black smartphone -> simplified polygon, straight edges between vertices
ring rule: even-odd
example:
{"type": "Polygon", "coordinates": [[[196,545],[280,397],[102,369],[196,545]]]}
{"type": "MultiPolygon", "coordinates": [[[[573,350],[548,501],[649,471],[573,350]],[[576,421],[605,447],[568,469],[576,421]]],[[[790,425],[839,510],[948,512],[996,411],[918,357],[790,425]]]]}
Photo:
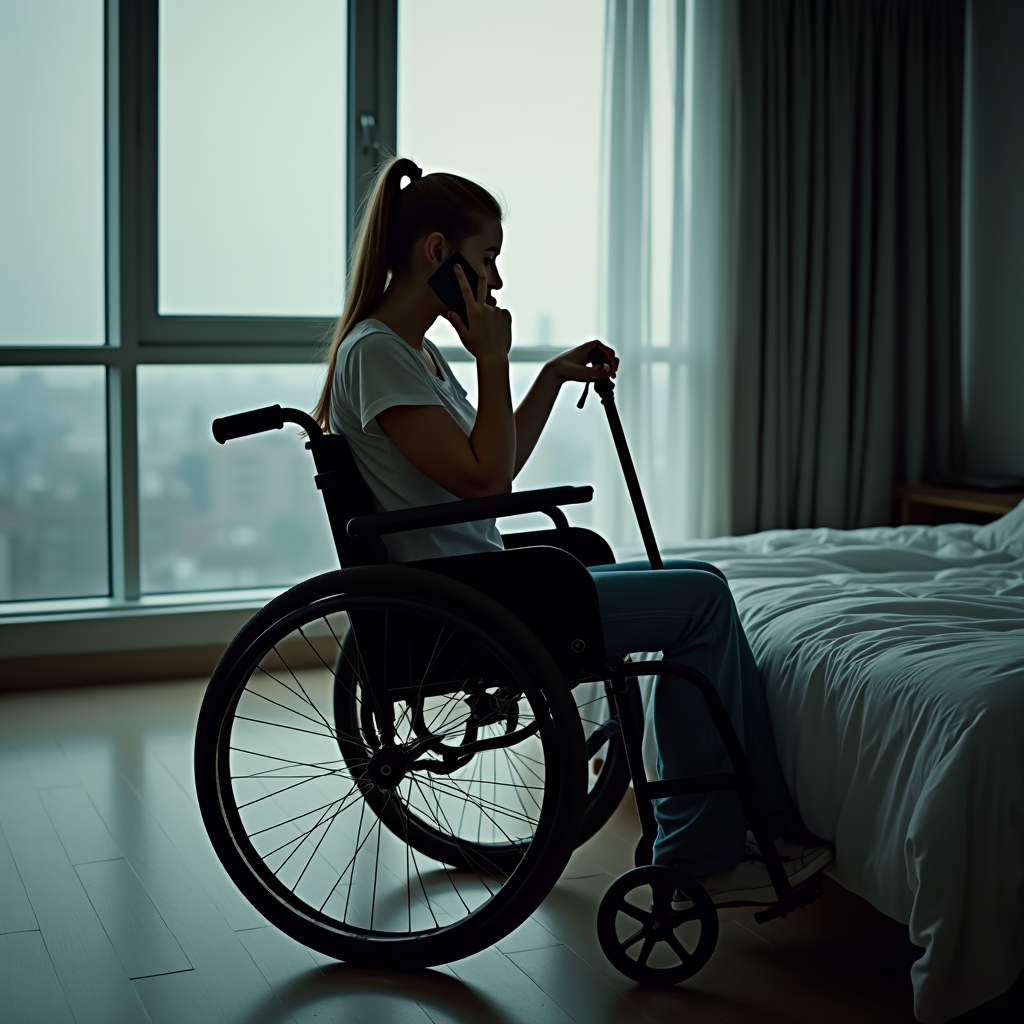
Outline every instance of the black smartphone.
{"type": "Polygon", "coordinates": [[[445,305],[448,310],[456,313],[468,328],[468,317],[466,305],[454,268],[456,264],[461,265],[468,284],[475,297],[477,293],[479,275],[462,254],[457,251],[448,258],[428,280],[427,282],[445,305]]]}

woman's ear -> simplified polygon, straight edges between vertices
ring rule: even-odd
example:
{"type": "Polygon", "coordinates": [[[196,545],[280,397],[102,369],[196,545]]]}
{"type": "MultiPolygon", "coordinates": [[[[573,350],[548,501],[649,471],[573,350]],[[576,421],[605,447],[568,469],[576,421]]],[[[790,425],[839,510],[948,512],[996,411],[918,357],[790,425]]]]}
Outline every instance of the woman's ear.
{"type": "Polygon", "coordinates": [[[444,235],[439,232],[433,232],[426,237],[424,245],[424,253],[428,262],[435,268],[439,266],[449,254],[448,254],[444,235]]]}

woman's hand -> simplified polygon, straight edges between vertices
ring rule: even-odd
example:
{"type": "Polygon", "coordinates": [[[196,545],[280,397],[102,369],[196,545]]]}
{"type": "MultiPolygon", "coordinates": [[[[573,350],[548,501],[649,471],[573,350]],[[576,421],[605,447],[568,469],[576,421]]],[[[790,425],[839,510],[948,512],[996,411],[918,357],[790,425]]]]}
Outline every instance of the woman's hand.
{"type": "Polygon", "coordinates": [[[454,270],[465,301],[469,323],[468,328],[456,313],[450,311],[449,318],[465,347],[478,362],[496,356],[507,359],[511,344],[511,315],[509,311],[488,302],[486,274],[480,274],[478,282],[478,296],[473,295],[461,265],[455,264],[454,270]]]}
{"type": "Polygon", "coordinates": [[[515,413],[516,433],[516,460],[514,470],[517,474],[534,449],[559,394],[562,384],[569,381],[591,381],[613,377],[620,362],[611,348],[596,340],[576,347],[555,357],[546,364],[515,413]],[[608,364],[588,365],[589,355],[594,348],[600,349],[608,360],[608,364]]]}
{"type": "Polygon", "coordinates": [[[610,347],[598,341],[594,340],[562,353],[547,363],[546,368],[560,385],[568,381],[590,381],[615,376],[620,361],[610,347]],[[601,364],[594,366],[588,365],[589,354],[595,347],[601,350],[609,361],[608,365],[601,364]]]}

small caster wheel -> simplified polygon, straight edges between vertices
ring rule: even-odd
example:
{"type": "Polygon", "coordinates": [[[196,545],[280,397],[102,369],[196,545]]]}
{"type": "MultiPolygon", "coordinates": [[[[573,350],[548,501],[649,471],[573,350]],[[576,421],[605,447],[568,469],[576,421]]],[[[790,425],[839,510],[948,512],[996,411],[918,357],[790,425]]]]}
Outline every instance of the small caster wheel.
{"type": "Polygon", "coordinates": [[[672,985],[691,977],[708,962],[716,946],[719,930],[717,911],[712,899],[696,879],[677,869],[653,865],[633,869],[618,877],[605,893],[598,910],[597,931],[601,946],[612,965],[627,977],[642,984],[664,986],[672,985]]]}

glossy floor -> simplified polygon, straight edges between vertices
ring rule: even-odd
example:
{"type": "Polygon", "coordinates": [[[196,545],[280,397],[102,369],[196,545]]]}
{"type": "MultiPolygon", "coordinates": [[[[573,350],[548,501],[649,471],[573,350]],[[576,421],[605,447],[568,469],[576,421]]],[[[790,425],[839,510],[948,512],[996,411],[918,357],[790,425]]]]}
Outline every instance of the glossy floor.
{"type": "Polygon", "coordinates": [[[312,953],[264,923],[236,891],[211,851],[196,805],[191,772],[192,735],[203,683],[184,682],[4,696],[0,707],[0,1022],[158,1022],[170,1024],[305,1022],[580,1022],[894,1022],[913,1021],[908,968],[913,955],[905,930],[832,882],[818,903],[785,919],[757,927],[751,914],[735,912],[723,922],[720,943],[709,965],[687,984],[667,991],[638,988],[607,965],[596,940],[594,919],[601,896],[615,875],[629,868],[638,826],[630,796],[600,834],[576,852],[560,883],[528,922],[497,945],[463,962],[413,974],[359,971],[312,953]]]}

